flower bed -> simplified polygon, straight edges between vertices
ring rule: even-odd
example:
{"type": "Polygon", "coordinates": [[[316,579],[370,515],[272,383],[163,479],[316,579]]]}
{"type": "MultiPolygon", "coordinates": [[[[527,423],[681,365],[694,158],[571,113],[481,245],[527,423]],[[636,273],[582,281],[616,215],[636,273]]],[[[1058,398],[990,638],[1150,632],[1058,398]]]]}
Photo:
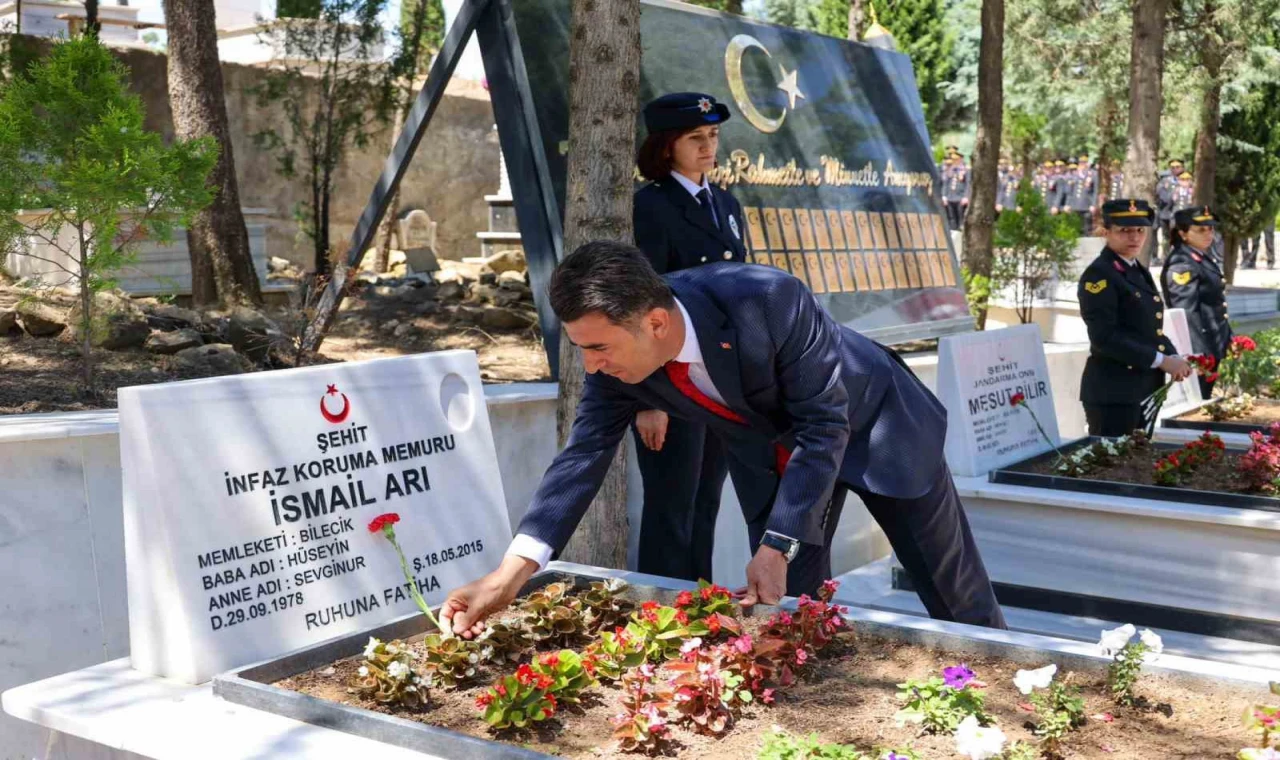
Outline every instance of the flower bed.
{"type": "Polygon", "coordinates": [[[1216,506],[1280,511],[1280,426],[1270,438],[1255,432],[1251,449],[1245,452],[1228,451],[1217,436],[1207,432],[1193,442],[1182,445],[1151,443],[1138,433],[1116,440],[1088,437],[1053,451],[993,472],[988,476],[991,482],[1216,506]]]}
{"type": "Polygon", "coordinates": [[[1190,429],[1201,430],[1208,428],[1225,433],[1238,433],[1267,432],[1271,425],[1280,423],[1280,401],[1243,394],[1238,396],[1219,398],[1175,417],[1165,418],[1161,421],[1162,427],[1176,429],[1190,429]]]}
{"type": "Polygon", "coordinates": [[[594,757],[656,752],[663,756],[709,758],[1023,758],[1233,758],[1243,746],[1261,747],[1261,738],[1239,721],[1245,709],[1267,709],[1266,687],[1174,675],[1138,674],[1154,643],[1146,635],[1132,642],[1113,631],[1101,643],[1125,653],[1112,662],[1009,647],[961,656],[913,642],[882,625],[873,633],[851,631],[826,600],[802,600],[799,611],[744,616],[719,589],[692,591],[630,587],[578,576],[561,582],[547,574],[533,580],[511,613],[501,616],[484,642],[450,644],[426,633],[432,624],[418,615],[357,636],[346,637],[215,679],[215,692],[228,699],[443,757],[594,757]]]}

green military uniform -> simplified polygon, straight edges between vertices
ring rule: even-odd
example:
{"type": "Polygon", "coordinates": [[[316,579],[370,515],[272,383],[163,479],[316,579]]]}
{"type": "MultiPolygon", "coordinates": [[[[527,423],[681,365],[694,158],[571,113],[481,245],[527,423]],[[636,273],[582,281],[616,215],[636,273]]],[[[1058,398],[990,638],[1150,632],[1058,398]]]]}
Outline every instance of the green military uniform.
{"type": "MultiPolygon", "coordinates": [[[[1200,251],[1184,241],[1172,248],[1162,272],[1162,290],[1168,308],[1180,308],[1185,310],[1191,341],[1190,349],[1193,353],[1212,356],[1219,361],[1223,359],[1233,334],[1229,324],[1226,300],[1226,279],[1215,257],[1209,251],[1200,251]]],[[[1177,210],[1173,223],[1179,229],[1196,226],[1218,227],[1218,222],[1206,205],[1177,210]]],[[[1211,395],[1213,384],[1200,377],[1202,393],[1206,399],[1211,395]]]]}
{"type": "MultiPolygon", "coordinates": [[[[1141,402],[1165,383],[1165,373],[1156,367],[1158,360],[1177,351],[1163,333],[1164,302],[1148,269],[1139,262],[1130,263],[1105,246],[1101,253],[1084,271],[1079,281],[1077,294],[1090,342],[1090,353],[1083,372],[1080,395],[1091,435],[1120,436],[1143,426],[1141,402]]],[[[1149,204],[1142,200],[1119,199],[1108,201],[1102,208],[1103,220],[1112,225],[1150,227],[1154,216],[1149,204]]]]}

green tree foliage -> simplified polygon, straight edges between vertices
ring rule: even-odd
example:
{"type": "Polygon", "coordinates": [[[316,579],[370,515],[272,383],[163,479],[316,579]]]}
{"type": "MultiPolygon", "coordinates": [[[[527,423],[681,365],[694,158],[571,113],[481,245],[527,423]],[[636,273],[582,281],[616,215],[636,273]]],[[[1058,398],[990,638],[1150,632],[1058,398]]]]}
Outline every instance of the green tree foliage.
{"type": "MultiPolygon", "coordinates": [[[[812,31],[822,31],[819,26],[818,8],[819,0],[765,0],[764,7],[764,13],[765,19],[772,23],[812,31]]],[[[848,29],[835,36],[845,37],[848,29]]]]}
{"type": "Polygon", "coordinates": [[[685,0],[691,4],[737,15],[743,15],[744,11],[743,6],[743,0],[685,0]]]}
{"type": "Polygon", "coordinates": [[[279,105],[285,117],[277,127],[257,133],[253,139],[261,147],[275,152],[281,173],[287,177],[301,175],[307,180],[310,198],[295,212],[313,245],[313,269],[318,278],[328,274],[331,251],[330,224],[331,200],[338,169],[349,147],[364,147],[377,129],[388,121],[395,105],[394,67],[383,57],[381,48],[386,42],[380,17],[386,0],[322,0],[319,15],[316,19],[283,19],[266,27],[260,35],[264,43],[281,52],[253,93],[261,106],[279,105]]]}
{"type": "Polygon", "coordinates": [[[321,10],[321,0],[277,0],[276,13],[277,18],[308,18],[313,19],[318,18],[321,10]]]}
{"type": "Polygon", "coordinates": [[[1044,285],[1053,278],[1064,279],[1072,276],[1070,269],[1073,253],[1079,234],[1079,222],[1073,214],[1052,215],[1028,178],[1024,178],[1017,193],[1017,210],[1004,210],[997,221],[994,238],[994,257],[990,283],[991,293],[1003,292],[1011,298],[1021,324],[1032,322],[1034,302],[1044,285]]]}
{"type": "Polygon", "coordinates": [[[145,130],[142,101],[127,89],[127,69],[91,35],[55,44],[48,56],[32,64],[25,76],[14,77],[0,92],[0,251],[39,258],[61,270],[79,289],[85,391],[92,392],[91,338],[94,332],[93,292],[113,286],[111,276],[130,261],[138,239],[170,240],[174,227],[188,223],[192,213],[208,204],[213,197],[205,182],[217,158],[217,143],[210,137],[165,146],[160,134],[145,130]],[[43,258],[31,251],[32,240],[57,249],[64,259],[43,258]],[[34,218],[16,216],[19,209],[48,209],[34,218]]]}
{"type": "Polygon", "coordinates": [[[1222,219],[1229,254],[1228,263],[1234,265],[1236,242],[1259,232],[1268,220],[1274,218],[1280,207],[1280,127],[1280,84],[1272,83],[1254,89],[1234,108],[1223,116],[1218,143],[1218,166],[1215,179],[1217,212],[1222,219]]]}
{"type": "Polygon", "coordinates": [[[415,14],[420,4],[425,3],[417,69],[424,72],[428,67],[431,59],[439,50],[443,42],[445,31],[445,16],[441,0],[405,0],[401,6],[400,33],[402,42],[401,49],[408,47],[406,41],[410,40],[413,34],[415,14]]]}

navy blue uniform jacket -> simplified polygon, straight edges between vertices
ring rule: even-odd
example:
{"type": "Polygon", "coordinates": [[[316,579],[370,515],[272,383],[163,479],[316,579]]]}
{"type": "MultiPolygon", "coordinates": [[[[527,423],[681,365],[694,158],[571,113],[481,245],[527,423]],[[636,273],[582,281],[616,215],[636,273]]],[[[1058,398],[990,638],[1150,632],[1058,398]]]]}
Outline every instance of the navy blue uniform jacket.
{"type": "Polygon", "coordinates": [[[766,528],[811,544],[823,545],[822,517],[837,480],[853,488],[896,498],[917,498],[925,494],[941,472],[947,415],[938,400],[890,350],[834,321],[799,280],[773,267],[722,263],[696,267],[665,275],[676,297],[689,312],[710,377],[729,407],[747,420],[746,425],[726,420],[700,407],[674,387],[661,369],[634,386],[599,373],[588,376],[568,443],[549,468],[518,530],[562,550],[600,487],[618,445],[637,409],[652,408],[709,426],[726,443],[731,473],[748,522],[772,506],[766,528]],[[779,485],[767,441],[780,442],[793,452],[779,485]]]}
{"type": "Polygon", "coordinates": [[[742,237],[746,232],[741,206],[731,194],[711,185],[710,190],[720,224],[718,229],[697,200],[675,179],[667,178],[649,184],[637,191],[633,206],[634,233],[637,246],[644,252],[656,271],[661,274],[721,261],[746,261],[746,250],[742,237]]]}

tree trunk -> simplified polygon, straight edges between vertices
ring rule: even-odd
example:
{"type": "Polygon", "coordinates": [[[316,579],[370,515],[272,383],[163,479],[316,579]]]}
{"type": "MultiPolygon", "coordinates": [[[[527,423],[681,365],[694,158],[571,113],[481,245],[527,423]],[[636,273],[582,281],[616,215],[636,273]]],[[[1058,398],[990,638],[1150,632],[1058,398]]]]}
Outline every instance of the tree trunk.
{"type": "MultiPolygon", "coordinates": [[[[1166,20],[1169,0],[1134,0],[1130,68],[1130,102],[1128,132],[1128,146],[1125,165],[1125,189],[1128,197],[1147,200],[1155,208],[1156,166],[1160,144],[1160,125],[1162,106],[1162,82],[1166,20]]],[[[1156,244],[1155,235],[1150,235],[1141,257],[1143,262],[1148,264],[1156,244]]]]}
{"type": "Polygon", "coordinates": [[[89,267],[90,252],[84,224],[80,223],[77,228],[78,242],[79,295],[81,310],[80,317],[83,394],[87,396],[94,396],[94,382],[92,360],[92,316],[93,294],[91,287],[91,273],[89,267]]]}
{"type": "Polygon", "coordinates": [[[1233,231],[1229,230],[1224,233],[1224,270],[1223,274],[1229,285],[1234,283],[1234,276],[1237,268],[1239,251],[1240,237],[1233,231]]]}
{"type": "Polygon", "coordinates": [[[99,37],[101,27],[99,19],[99,0],[84,0],[84,5],[86,16],[84,34],[99,37]]]}
{"type": "MultiPolygon", "coordinates": [[[[983,0],[981,15],[981,35],[978,76],[978,122],[971,175],[971,197],[966,216],[963,236],[964,264],[971,273],[989,278],[993,262],[993,239],[998,178],[999,153],[1002,130],[1003,99],[1002,68],[1004,20],[1004,0],[983,0]]],[[[979,330],[985,327],[986,307],[984,303],[979,316],[979,330]]]]}
{"type": "Polygon", "coordinates": [[[863,31],[865,27],[866,15],[864,4],[864,0],[851,0],[848,18],[848,29],[847,36],[850,41],[860,41],[863,31]]]}
{"type": "MultiPolygon", "coordinates": [[[[613,0],[607,3],[572,3],[569,86],[570,114],[564,241],[566,253],[589,241],[602,239],[632,242],[632,176],[635,148],[635,108],[638,97],[640,61],[640,0],[613,0]]],[[[626,440],[624,436],[601,490],[562,554],[564,559],[600,566],[621,568],[626,566],[628,536],[626,500],[626,440]]],[[[585,375],[580,353],[563,334],[560,343],[560,393],[557,412],[559,446],[563,447],[569,435],[581,395],[585,375]]]]}
{"type": "Polygon", "coordinates": [[[224,304],[262,304],[261,288],[253,263],[239,197],[218,52],[214,0],[166,0],[163,4],[168,35],[168,87],[176,138],[188,140],[212,135],[218,144],[219,157],[207,181],[217,191],[211,204],[196,214],[187,232],[193,277],[193,301],[200,306],[220,301],[224,304]]]}
{"type": "Polygon", "coordinates": [[[1216,72],[1208,71],[1211,82],[1207,85],[1203,95],[1200,130],[1195,152],[1194,165],[1194,202],[1198,205],[1212,206],[1215,201],[1215,184],[1217,157],[1216,140],[1219,132],[1222,84],[1220,76],[1216,72]]]}

